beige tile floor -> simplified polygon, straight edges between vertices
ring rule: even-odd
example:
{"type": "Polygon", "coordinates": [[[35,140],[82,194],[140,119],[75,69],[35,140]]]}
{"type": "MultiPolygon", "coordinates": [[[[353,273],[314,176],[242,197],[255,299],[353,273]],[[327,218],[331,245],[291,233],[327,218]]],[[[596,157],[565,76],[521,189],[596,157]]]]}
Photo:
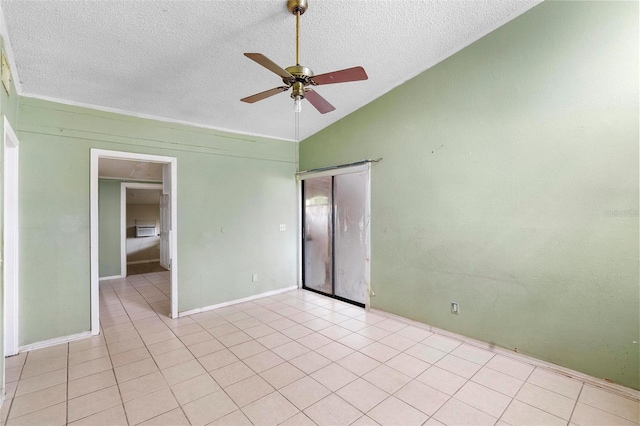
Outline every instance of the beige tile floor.
{"type": "Polygon", "coordinates": [[[151,273],[101,283],[101,336],[24,353],[7,359],[7,396],[2,408],[0,420],[8,425],[207,425],[447,425],[638,425],[639,402],[527,364],[526,360],[496,354],[406,323],[305,291],[295,291],[173,320],[168,318],[169,292],[168,273],[151,273]]]}

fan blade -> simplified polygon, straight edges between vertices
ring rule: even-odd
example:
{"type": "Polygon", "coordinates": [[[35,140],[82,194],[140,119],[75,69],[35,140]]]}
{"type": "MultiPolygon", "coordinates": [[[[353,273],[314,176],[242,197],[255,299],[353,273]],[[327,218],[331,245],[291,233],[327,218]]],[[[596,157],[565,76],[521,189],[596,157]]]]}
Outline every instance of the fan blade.
{"type": "Polygon", "coordinates": [[[325,99],[316,92],[312,90],[305,91],[305,98],[322,114],[324,114],[335,110],[335,107],[332,105],[325,99]]]}
{"type": "Polygon", "coordinates": [[[262,92],[258,93],[248,97],[241,99],[242,102],[250,103],[254,103],[261,100],[285,91],[290,88],[287,86],[283,86],[275,88],[262,92]]]}
{"type": "Polygon", "coordinates": [[[265,56],[259,53],[244,53],[245,56],[249,58],[283,78],[294,78],[290,73],[283,69],[265,56]]]}
{"type": "Polygon", "coordinates": [[[346,82],[364,80],[369,79],[363,67],[358,66],[352,68],[336,71],[315,76],[311,78],[313,85],[320,85],[346,82]]]}

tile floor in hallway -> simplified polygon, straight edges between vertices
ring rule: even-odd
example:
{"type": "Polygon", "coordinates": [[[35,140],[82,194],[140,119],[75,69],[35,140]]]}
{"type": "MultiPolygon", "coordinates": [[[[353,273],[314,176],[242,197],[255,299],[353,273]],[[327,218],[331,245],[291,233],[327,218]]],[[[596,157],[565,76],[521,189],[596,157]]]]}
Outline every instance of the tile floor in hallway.
{"type": "Polygon", "coordinates": [[[161,266],[159,262],[149,262],[151,263],[127,264],[127,276],[150,273],[153,272],[164,272],[168,270],[161,266]]]}
{"type": "Polygon", "coordinates": [[[7,359],[7,398],[3,404],[0,421],[9,425],[208,425],[479,425],[638,425],[639,402],[530,365],[518,358],[496,354],[385,316],[371,312],[309,292],[298,290],[173,320],[167,317],[169,292],[168,273],[153,273],[100,283],[100,311],[102,335],[25,353],[7,359]]]}

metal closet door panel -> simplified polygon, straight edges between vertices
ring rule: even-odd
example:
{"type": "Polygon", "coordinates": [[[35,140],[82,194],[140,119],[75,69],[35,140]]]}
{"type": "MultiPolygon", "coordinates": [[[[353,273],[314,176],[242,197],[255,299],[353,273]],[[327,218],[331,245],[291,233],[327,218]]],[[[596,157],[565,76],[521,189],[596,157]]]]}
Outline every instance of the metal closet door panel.
{"type": "Polygon", "coordinates": [[[313,178],[303,181],[304,197],[304,287],[323,292],[329,295],[333,294],[333,272],[332,239],[333,235],[332,216],[332,176],[313,178]]]}
{"type": "Polygon", "coordinates": [[[367,180],[368,176],[366,172],[336,175],[334,181],[335,228],[334,232],[335,268],[335,295],[354,302],[364,304],[366,295],[366,280],[365,276],[366,258],[367,227],[365,213],[365,208],[367,189],[367,180]]]}

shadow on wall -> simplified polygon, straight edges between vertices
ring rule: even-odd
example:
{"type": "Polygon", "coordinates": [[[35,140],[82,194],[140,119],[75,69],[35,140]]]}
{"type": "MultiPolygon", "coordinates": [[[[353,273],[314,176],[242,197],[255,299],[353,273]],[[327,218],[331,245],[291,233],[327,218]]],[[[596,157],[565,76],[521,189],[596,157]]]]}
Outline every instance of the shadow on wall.
{"type": "MultiPolygon", "coordinates": [[[[126,231],[127,238],[126,242],[127,246],[127,262],[137,261],[156,260],[159,258],[160,248],[160,238],[158,235],[152,236],[136,237],[136,226],[132,227],[128,227],[126,231]]],[[[159,227],[155,227],[156,231],[159,227]]]]}
{"type": "Polygon", "coordinates": [[[159,204],[127,204],[126,243],[127,263],[134,262],[139,263],[147,261],[157,261],[160,256],[160,240],[159,233],[160,209],[159,204]],[[137,228],[143,226],[146,228],[153,227],[152,236],[141,236],[137,228]]]}

